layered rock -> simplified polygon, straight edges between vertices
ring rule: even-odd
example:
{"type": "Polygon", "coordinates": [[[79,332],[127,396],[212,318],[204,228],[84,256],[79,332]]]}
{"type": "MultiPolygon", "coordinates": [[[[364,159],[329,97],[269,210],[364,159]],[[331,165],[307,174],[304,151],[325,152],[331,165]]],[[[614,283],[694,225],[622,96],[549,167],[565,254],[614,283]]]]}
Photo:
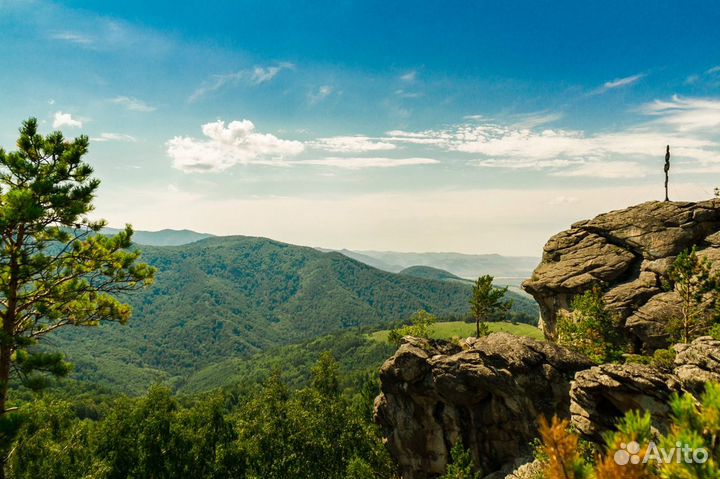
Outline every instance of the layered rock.
{"type": "Polygon", "coordinates": [[[420,479],[436,477],[444,473],[452,446],[461,439],[483,471],[488,473],[506,468],[510,471],[517,460],[531,453],[529,444],[537,435],[537,420],[541,415],[570,417],[570,382],[576,372],[590,366],[589,361],[581,356],[551,344],[501,333],[496,333],[480,339],[469,339],[459,345],[409,338],[383,366],[380,373],[382,394],[376,399],[376,419],[383,429],[390,450],[397,462],[405,479],[420,479]]]}
{"type": "MultiPolygon", "coordinates": [[[[521,464],[532,460],[529,443],[537,436],[537,420],[540,416],[570,418],[572,426],[587,439],[602,445],[603,433],[613,430],[618,420],[631,410],[651,413],[654,424],[661,430],[668,428],[670,418],[669,401],[672,394],[687,392],[699,396],[707,381],[720,381],[720,342],[703,336],[690,343],[674,346],[677,353],[673,366],[666,371],[642,364],[605,364],[594,367],[583,357],[558,346],[504,333],[495,333],[480,339],[469,338],[458,345],[443,341],[431,341],[407,337],[394,355],[381,368],[381,394],[375,401],[376,422],[381,426],[391,453],[398,464],[404,479],[435,478],[443,474],[450,458],[450,450],[458,439],[469,449],[474,460],[489,478],[501,478],[521,464]]],[[[526,473],[537,468],[536,464],[519,469],[509,478],[526,477],[526,473]]]]}
{"type": "Polygon", "coordinates": [[[631,410],[637,410],[650,413],[653,418],[653,424],[661,430],[667,429],[670,422],[670,412],[668,404],[673,393],[690,393],[697,397],[702,393],[707,382],[720,382],[720,342],[709,337],[701,337],[688,344],[677,344],[672,347],[677,353],[671,370],[662,370],[647,365],[633,364],[603,364],[577,373],[572,383],[570,392],[572,425],[587,439],[600,443],[604,432],[613,429],[618,420],[631,410]]]}
{"type": "Polygon", "coordinates": [[[650,202],[600,215],[591,220],[574,223],[571,228],[552,237],[544,247],[542,262],[523,286],[540,304],[542,327],[549,338],[553,335],[558,315],[567,310],[573,298],[597,284],[604,286],[607,306],[617,313],[638,350],[650,350],[667,345],[663,326],[678,304],[674,293],[663,291],[662,280],[677,254],[694,246],[698,247],[699,254],[713,260],[720,260],[720,199],[695,203],[685,202],[650,202]]]}

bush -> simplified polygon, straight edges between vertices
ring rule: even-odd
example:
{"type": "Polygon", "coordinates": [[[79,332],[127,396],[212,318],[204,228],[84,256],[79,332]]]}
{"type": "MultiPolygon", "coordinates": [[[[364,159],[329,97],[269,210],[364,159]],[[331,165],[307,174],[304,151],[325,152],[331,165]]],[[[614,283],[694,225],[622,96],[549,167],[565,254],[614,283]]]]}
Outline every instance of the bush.
{"type": "Polygon", "coordinates": [[[572,312],[562,315],[557,321],[555,334],[557,343],[583,354],[598,364],[620,359],[623,351],[623,342],[620,336],[616,318],[606,308],[602,292],[599,288],[595,288],[575,297],[571,304],[572,312]]]}
{"type": "Polygon", "coordinates": [[[391,330],[388,335],[388,342],[398,347],[402,339],[405,336],[412,336],[422,338],[429,339],[432,332],[432,327],[437,321],[437,317],[421,309],[410,317],[410,325],[391,330]]]}

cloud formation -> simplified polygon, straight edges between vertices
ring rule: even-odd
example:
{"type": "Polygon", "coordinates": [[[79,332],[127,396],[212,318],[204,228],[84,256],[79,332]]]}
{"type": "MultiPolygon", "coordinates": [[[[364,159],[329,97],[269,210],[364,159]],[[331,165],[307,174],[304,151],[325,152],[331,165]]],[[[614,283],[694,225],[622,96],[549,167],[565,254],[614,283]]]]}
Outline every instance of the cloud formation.
{"type": "Polygon", "coordinates": [[[428,130],[417,132],[389,131],[381,141],[399,144],[418,145],[450,151],[477,155],[474,164],[484,168],[543,170],[554,176],[613,178],[640,178],[650,174],[649,166],[664,155],[664,146],[669,143],[675,164],[685,164],[680,171],[692,171],[686,164],[690,163],[696,168],[714,171],[720,167],[720,140],[716,132],[720,126],[720,100],[701,98],[683,98],[675,96],[669,101],[656,101],[641,106],[637,111],[646,117],[646,121],[640,122],[623,130],[590,134],[583,131],[558,128],[544,128],[543,124],[560,119],[559,114],[530,115],[515,123],[503,124],[478,115],[467,119],[473,122],[453,126],[442,130],[428,130]]]}
{"type": "Polygon", "coordinates": [[[59,111],[54,114],[52,126],[55,128],[67,127],[72,128],[81,128],[83,124],[80,120],[73,118],[70,113],[64,113],[61,111],[59,111]]]}
{"type": "Polygon", "coordinates": [[[400,79],[405,82],[413,82],[415,81],[417,77],[417,73],[414,69],[400,76],[400,79]]]}
{"type": "Polygon", "coordinates": [[[324,159],[306,160],[296,164],[323,166],[328,166],[346,169],[354,170],[370,168],[391,168],[407,166],[426,165],[439,163],[437,159],[419,157],[415,158],[399,158],[377,157],[329,157],[324,159]]]}
{"type": "Polygon", "coordinates": [[[324,85],[319,87],[316,91],[310,92],[308,95],[308,100],[311,105],[317,104],[325,99],[331,95],[334,91],[332,87],[328,85],[324,85]]]}
{"type": "Polygon", "coordinates": [[[135,142],[136,138],[130,135],[117,133],[109,133],[101,133],[100,137],[95,137],[91,138],[91,141],[98,142],[108,142],[112,141],[119,142],[135,142]]]}
{"type": "Polygon", "coordinates": [[[94,43],[93,39],[89,36],[73,32],[63,31],[65,32],[57,32],[50,35],[50,39],[57,40],[72,43],[80,45],[90,45],[94,43]]]}
{"type": "Polygon", "coordinates": [[[194,102],[211,93],[221,90],[227,86],[236,85],[245,82],[251,85],[259,85],[272,81],[282,70],[290,70],[295,68],[294,64],[287,62],[283,62],[270,66],[256,66],[251,69],[242,70],[225,74],[215,75],[205,82],[191,94],[187,101],[194,102]]]}
{"type": "Polygon", "coordinates": [[[110,100],[111,103],[125,107],[127,110],[139,112],[151,112],[156,110],[156,108],[148,105],[143,101],[133,97],[123,96],[119,96],[110,100]]]}
{"type": "Polygon", "coordinates": [[[393,150],[398,147],[393,143],[382,141],[365,136],[357,135],[359,136],[338,136],[318,139],[310,144],[317,149],[321,149],[326,151],[342,153],[354,153],[374,151],[382,151],[393,150]]]}
{"type": "Polygon", "coordinates": [[[636,83],[640,80],[645,77],[645,74],[637,74],[631,76],[615,79],[611,81],[604,83],[602,87],[595,91],[595,93],[600,94],[607,92],[607,91],[632,85],[636,83]]]}
{"type": "Polygon", "coordinates": [[[206,139],[199,139],[177,136],[166,143],[167,151],[173,162],[174,167],[187,173],[198,172],[217,172],[226,170],[234,165],[263,164],[283,164],[283,159],[300,153],[304,150],[304,146],[301,142],[280,139],[271,134],[261,133],[256,132],[254,124],[248,120],[229,122],[226,127],[224,120],[203,124],[201,129],[206,139]]]}

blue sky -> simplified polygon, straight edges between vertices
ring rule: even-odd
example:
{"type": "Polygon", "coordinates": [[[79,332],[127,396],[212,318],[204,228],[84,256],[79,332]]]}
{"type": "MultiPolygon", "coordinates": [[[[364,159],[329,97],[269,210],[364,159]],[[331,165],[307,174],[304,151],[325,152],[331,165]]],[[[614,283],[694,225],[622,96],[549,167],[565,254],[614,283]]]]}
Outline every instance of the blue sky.
{"type": "Polygon", "coordinates": [[[662,197],[662,167],[665,143],[672,147],[671,199],[694,200],[711,197],[720,167],[720,10],[713,1],[653,2],[473,1],[159,2],[34,1],[0,0],[0,145],[12,150],[19,124],[27,116],[38,116],[45,130],[60,129],[69,137],[84,133],[93,138],[89,160],[103,182],[96,212],[117,227],[129,221],[138,229],[187,228],[219,234],[261,235],[299,244],[340,248],[539,255],[546,238],[573,222],[607,210],[662,197]]]}

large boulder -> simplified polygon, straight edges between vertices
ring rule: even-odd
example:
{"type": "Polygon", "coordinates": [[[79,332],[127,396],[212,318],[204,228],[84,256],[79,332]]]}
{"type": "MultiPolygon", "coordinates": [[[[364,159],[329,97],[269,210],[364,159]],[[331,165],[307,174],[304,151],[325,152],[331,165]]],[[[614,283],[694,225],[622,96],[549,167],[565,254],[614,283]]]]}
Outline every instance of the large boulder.
{"type": "Polygon", "coordinates": [[[408,337],[393,356],[384,363],[380,372],[382,394],[376,400],[376,420],[381,426],[391,453],[399,465],[403,479],[435,478],[444,473],[452,446],[460,439],[470,452],[485,474],[503,470],[511,471],[519,459],[530,455],[529,443],[537,436],[537,420],[541,415],[570,417],[570,382],[577,371],[588,368],[591,364],[583,357],[554,345],[504,333],[495,333],[486,337],[466,340],[457,345],[440,341],[431,341],[408,337]]]}
{"type": "Polygon", "coordinates": [[[663,277],[678,253],[694,246],[698,247],[699,254],[713,260],[720,259],[720,199],[701,202],[648,202],[625,209],[602,214],[591,220],[574,223],[571,228],[552,237],[544,247],[542,261],[528,280],[523,283],[523,288],[535,298],[540,306],[542,327],[548,337],[553,336],[558,315],[569,309],[572,298],[597,284],[605,287],[605,303],[620,317],[637,350],[647,351],[667,346],[664,324],[677,305],[677,297],[662,288],[663,277]]]}

